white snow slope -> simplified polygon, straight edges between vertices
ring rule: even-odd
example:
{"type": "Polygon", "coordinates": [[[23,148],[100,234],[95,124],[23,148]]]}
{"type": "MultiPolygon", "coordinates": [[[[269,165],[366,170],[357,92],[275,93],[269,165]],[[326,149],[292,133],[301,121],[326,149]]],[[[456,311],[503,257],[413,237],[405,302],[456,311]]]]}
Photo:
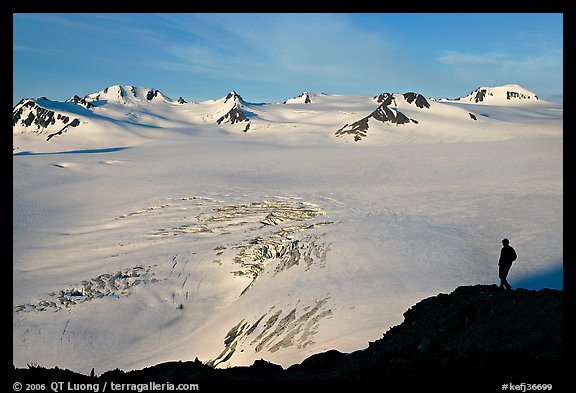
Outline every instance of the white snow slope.
{"type": "MultiPolygon", "coordinates": [[[[329,348],[349,352],[363,348],[403,320],[403,312],[423,298],[464,285],[498,283],[497,264],[502,238],[507,237],[519,255],[509,274],[511,285],[537,289],[543,285],[561,287],[563,255],[563,108],[540,100],[526,104],[427,100],[431,106],[420,108],[396,93],[394,111],[418,122],[395,124],[368,119],[366,135],[355,142],[349,133],[337,138],[336,131],[368,116],[380,105],[373,96],[309,94],[311,103],[253,104],[232,93],[225,98],[197,103],[177,103],[153,89],[114,86],[84,98],[95,107],[36,99],[54,113],[79,119],[79,123],[46,140],[53,131],[15,121],[13,132],[13,363],[18,367],[34,364],[67,368],[84,373],[119,368],[129,370],[173,360],[200,360],[219,367],[248,365],[262,358],[286,367],[329,348]]],[[[32,102],[19,113],[31,123],[32,102]]]]}

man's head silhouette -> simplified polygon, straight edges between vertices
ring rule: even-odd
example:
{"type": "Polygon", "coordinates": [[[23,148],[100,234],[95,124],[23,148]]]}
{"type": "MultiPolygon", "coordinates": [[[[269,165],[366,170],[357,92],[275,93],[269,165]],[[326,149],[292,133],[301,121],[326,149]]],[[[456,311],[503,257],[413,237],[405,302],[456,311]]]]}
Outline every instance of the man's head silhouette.
{"type": "Polygon", "coordinates": [[[503,245],[505,245],[505,246],[509,244],[509,240],[506,238],[505,237],[502,241],[503,245]]]}

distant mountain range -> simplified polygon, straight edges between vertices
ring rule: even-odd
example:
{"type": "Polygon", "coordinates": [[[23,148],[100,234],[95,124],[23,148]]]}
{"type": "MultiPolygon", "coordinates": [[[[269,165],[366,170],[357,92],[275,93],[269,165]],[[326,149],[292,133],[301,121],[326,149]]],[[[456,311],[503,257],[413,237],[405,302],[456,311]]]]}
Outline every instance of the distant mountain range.
{"type": "Polygon", "coordinates": [[[113,85],[95,93],[86,94],[82,99],[78,94],[63,102],[52,101],[45,97],[22,99],[13,109],[13,134],[32,133],[40,135],[48,141],[80,129],[90,128],[91,124],[104,122],[108,124],[156,127],[165,128],[191,126],[208,123],[246,132],[265,123],[267,128],[280,124],[317,124],[318,120],[312,115],[322,113],[331,115],[327,119],[343,119],[339,125],[333,120],[327,121],[327,129],[332,128],[333,136],[359,141],[368,136],[368,130],[377,129],[391,125],[416,126],[421,123],[421,118],[434,114],[441,115],[446,122],[447,109],[452,119],[459,121],[478,121],[481,115],[468,109],[455,110],[454,104],[500,105],[515,106],[542,102],[535,93],[514,84],[492,87],[480,87],[464,97],[453,99],[442,99],[426,98],[417,92],[395,93],[383,93],[376,96],[343,96],[304,92],[279,104],[259,104],[247,102],[236,91],[231,91],[223,98],[201,102],[188,102],[181,97],[174,101],[155,88],[113,85]],[[361,102],[362,110],[354,110],[361,102]],[[297,115],[298,121],[291,119],[297,115]]]}

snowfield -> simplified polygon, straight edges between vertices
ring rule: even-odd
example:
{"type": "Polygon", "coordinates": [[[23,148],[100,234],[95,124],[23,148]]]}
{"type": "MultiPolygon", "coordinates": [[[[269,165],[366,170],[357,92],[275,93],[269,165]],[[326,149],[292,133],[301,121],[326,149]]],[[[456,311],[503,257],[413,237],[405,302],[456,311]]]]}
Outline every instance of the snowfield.
{"type": "Polygon", "coordinates": [[[563,238],[563,107],[539,100],[515,84],[502,88],[485,89],[483,101],[473,102],[474,93],[461,100],[426,100],[428,108],[411,95],[395,93],[380,103],[375,96],[306,93],[278,104],[249,103],[234,91],[220,99],[197,103],[172,100],[155,89],[116,86],[64,103],[41,99],[22,102],[14,108],[13,147],[13,363],[17,368],[32,364],[98,373],[116,368],[131,370],[171,360],[199,360],[218,367],[248,365],[261,358],[287,367],[313,354],[331,349],[350,352],[363,348],[403,320],[403,312],[423,298],[464,285],[499,283],[497,264],[502,238],[507,237],[519,255],[508,277],[512,286],[562,288],[563,238]],[[521,92],[506,101],[500,97],[512,88],[521,92]]]}

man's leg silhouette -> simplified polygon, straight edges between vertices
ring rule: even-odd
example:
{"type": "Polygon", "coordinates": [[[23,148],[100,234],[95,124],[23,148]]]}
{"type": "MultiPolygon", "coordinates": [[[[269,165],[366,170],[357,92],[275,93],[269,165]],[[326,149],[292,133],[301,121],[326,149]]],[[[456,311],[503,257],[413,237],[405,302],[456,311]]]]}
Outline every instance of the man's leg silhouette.
{"type": "Polygon", "coordinates": [[[507,276],[510,269],[511,265],[500,265],[499,268],[499,276],[501,283],[499,287],[505,289],[509,289],[508,290],[512,288],[511,286],[507,281],[507,276]]]}

